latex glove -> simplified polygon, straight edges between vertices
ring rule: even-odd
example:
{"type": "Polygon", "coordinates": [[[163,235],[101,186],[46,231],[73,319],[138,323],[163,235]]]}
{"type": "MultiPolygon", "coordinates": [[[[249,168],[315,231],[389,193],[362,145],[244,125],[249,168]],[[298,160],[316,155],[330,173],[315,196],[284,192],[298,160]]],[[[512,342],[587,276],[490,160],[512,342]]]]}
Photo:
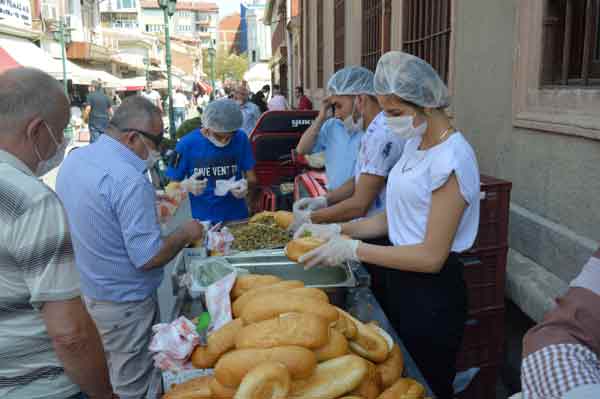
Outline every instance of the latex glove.
{"type": "Polygon", "coordinates": [[[299,258],[299,262],[304,264],[306,270],[315,266],[334,266],[342,264],[343,262],[353,260],[358,261],[357,251],[360,241],[356,240],[345,239],[339,236],[336,236],[323,245],[305,254],[299,258]]]}
{"type": "Polygon", "coordinates": [[[326,208],[328,205],[326,197],[322,196],[310,198],[303,198],[297,201],[293,205],[293,210],[294,212],[302,210],[310,210],[312,211],[324,208],[326,208]]]}
{"type": "Polygon", "coordinates": [[[310,217],[311,217],[312,210],[294,210],[293,214],[294,216],[294,220],[293,222],[288,229],[288,230],[292,232],[296,232],[302,225],[307,224],[311,224],[312,222],[310,217]]]}
{"type": "Polygon", "coordinates": [[[246,197],[248,193],[248,187],[247,180],[243,179],[239,181],[237,186],[231,189],[230,191],[234,197],[238,199],[242,199],[246,197]]]}
{"type": "Polygon", "coordinates": [[[187,179],[183,180],[181,183],[181,187],[185,189],[188,192],[195,196],[201,195],[205,190],[207,186],[208,180],[205,178],[199,179],[200,172],[197,172],[187,179]]]}
{"type": "Polygon", "coordinates": [[[337,224],[314,224],[310,223],[308,224],[304,224],[298,229],[294,235],[294,239],[301,238],[305,236],[309,236],[319,238],[325,240],[329,240],[341,234],[341,225],[337,224]]]}

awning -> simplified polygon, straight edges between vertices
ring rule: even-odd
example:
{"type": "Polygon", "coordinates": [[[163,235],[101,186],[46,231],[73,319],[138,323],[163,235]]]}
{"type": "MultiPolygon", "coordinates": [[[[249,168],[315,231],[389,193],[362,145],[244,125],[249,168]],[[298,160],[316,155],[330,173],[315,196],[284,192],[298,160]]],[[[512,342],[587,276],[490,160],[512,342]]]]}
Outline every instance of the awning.
{"type": "Polygon", "coordinates": [[[212,87],[208,84],[202,81],[198,81],[197,83],[203,90],[206,94],[210,94],[212,91],[212,87]]]}
{"type": "Polygon", "coordinates": [[[2,48],[0,48],[0,73],[4,72],[6,70],[18,67],[21,66],[10,56],[11,55],[7,52],[2,48]]]}
{"type": "Polygon", "coordinates": [[[30,41],[25,39],[0,35],[0,47],[14,62],[8,61],[6,68],[3,63],[0,67],[6,69],[17,66],[32,67],[42,70],[57,79],[62,80],[62,65],[60,61],[56,60],[50,55],[30,41]]]}
{"type": "Polygon", "coordinates": [[[122,79],[120,80],[121,84],[117,89],[117,91],[136,91],[143,90],[146,84],[146,80],[145,76],[138,76],[138,77],[122,79]]]}

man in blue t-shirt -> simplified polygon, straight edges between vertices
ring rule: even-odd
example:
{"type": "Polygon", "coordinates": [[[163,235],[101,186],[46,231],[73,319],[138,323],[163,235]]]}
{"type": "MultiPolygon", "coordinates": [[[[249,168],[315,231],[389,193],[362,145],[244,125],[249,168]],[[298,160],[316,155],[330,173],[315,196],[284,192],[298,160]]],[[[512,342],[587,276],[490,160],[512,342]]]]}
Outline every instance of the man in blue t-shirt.
{"type": "Polygon", "coordinates": [[[176,181],[185,180],[189,188],[193,218],[204,221],[221,222],[244,219],[248,217],[248,209],[245,198],[251,193],[250,203],[253,199],[257,182],[254,170],[255,162],[250,143],[244,131],[240,129],[243,117],[238,104],[234,100],[224,99],[209,103],[202,116],[203,128],[194,130],[182,138],[176,146],[176,153],[167,172],[168,177],[176,181]],[[225,193],[220,190],[226,186],[225,193]]]}

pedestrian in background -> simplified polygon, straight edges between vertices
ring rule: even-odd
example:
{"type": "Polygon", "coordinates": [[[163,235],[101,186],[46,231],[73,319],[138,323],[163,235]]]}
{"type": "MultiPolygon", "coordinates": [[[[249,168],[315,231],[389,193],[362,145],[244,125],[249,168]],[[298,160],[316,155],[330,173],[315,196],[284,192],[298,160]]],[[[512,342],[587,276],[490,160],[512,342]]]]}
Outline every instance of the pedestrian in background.
{"type": "Polygon", "coordinates": [[[91,92],[88,95],[86,101],[86,107],[84,113],[84,120],[87,119],[90,135],[90,142],[95,142],[108,126],[109,120],[112,114],[112,104],[110,99],[103,91],[101,81],[94,81],[90,87],[91,92]]]}
{"type": "Polygon", "coordinates": [[[288,103],[286,99],[281,92],[279,85],[273,85],[273,96],[268,103],[268,111],[284,111],[289,109],[288,103]]]}
{"type": "Polygon", "coordinates": [[[186,110],[189,103],[187,96],[183,92],[182,87],[178,87],[173,97],[173,107],[174,115],[175,129],[176,131],[184,121],[186,117],[186,110]]]}
{"type": "Polygon", "coordinates": [[[241,85],[237,87],[234,93],[234,97],[236,101],[240,106],[241,111],[243,115],[243,121],[242,128],[248,136],[250,135],[256,125],[257,122],[260,117],[261,112],[258,106],[252,102],[248,101],[249,95],[248,89],[245,86],[241,85]]]}
{"type": "Polygon", "coordinates": [[[270,91],[270,86],[268,85],[264,85],[261,90],[260,90],[255,94],[252,97],[252,102],[258,106],[262,114],[268,110],[267,101],[270,91]]]}
{"type": "Polygon", "coordinates": [[[304,94],[304,90],[302,86],[297,86],[295,89],[295,95],[298,101],[298,105],[297,109],[300,110],[311,110],[313,109],[313,105],[309,98],[304,94]]]}
{"type": "Polygon", "coordinates": [[[96,327],[80,298],[80,286],[66,214],[56,194],[38,178],[59,164],[64,157],[67,141],[63,133],[69,119],[68,101],[59,82],[44,72],[31,68],[16,68],[0,74],[0,199],[0,321],[0,397],[5,399],[48,398],[83,399],[82,392],[93,398],[114,398],[110,382],[104,350],[96,327]]]}
{"type": "Polygon", "coordinates": [[[147,82],[145,89],[141,94],[141,96],[147,99],[159,109],[162,116],[163,112],[162,100],[160,95],[157,90],[153,90],[152,82],[147,82]]]}
{"type": "Polygon", "coordinates": [[[124,100],[112,119],[106,133],[94,144],[80,148],[65,159],[58,175],[57,192],[64,204],[69,220],[77,267],[81,276],[81,287],[87,307],[101,334],[109,363],[110,377],[116,392],[125,398],[142,398],[146,393],[154,367],[151,353],[148,349],[152,335],[151,327],[160,321],[156,292],[163,279],[163,267],[190,243],[203,237],[203,226],[193,219],[167,237],[162,237],[155,207],[156,195],[153,187],[145,173],[159,157],[158,149],[163,137],[163,122],[159,111],[151,102],[139,96],[132,96],[124,100]]]}

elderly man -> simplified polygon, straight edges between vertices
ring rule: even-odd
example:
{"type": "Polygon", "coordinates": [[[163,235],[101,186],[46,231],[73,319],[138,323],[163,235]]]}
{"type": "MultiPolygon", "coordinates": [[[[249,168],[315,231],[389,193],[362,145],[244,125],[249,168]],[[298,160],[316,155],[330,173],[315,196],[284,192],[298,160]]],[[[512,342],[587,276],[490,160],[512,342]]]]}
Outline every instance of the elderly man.
{"type": "Polygon", "coordinates": [[[58,176],[57,191],[65,206],[71,227],[77,266],[81,275],[81,284],[86,304],[101,333],[107,357],[111,379],[116,392],[123,398],[140,398],[146,393],[153,366],[152,356],[148,349],[151,337],[151,327],[159,321],[159,310],[155,293],[163,278],[163,267],[184,247],[203,236],[202,225],[192,220],[168,237],[162,238],[155,208],[155,192],[145,173],[158,159],[158,147],[163,136],[163,125],[158,108],[141,96],[133,96],[124,100],[112,119],[106,133],[95,143],[74,152],[64,161],[58,176]]]}
{"type": "Polygon", "coordinates": [[[235,89],[234,98],[239,105],[242,112],[243,118],[242,129],[247,134],[245,135],[250,135],[256,125],[257,122],[261,115],[261,112],[258,106],[252,102],[248,101],[249,97],[249,93],[247,88],[241,85],[235,89]]]}
{"type": "Polygon", "coordinates": [[[36,69],[18,68],[0,74],[0,361],[0,397],[7,399],[40,398],[80,398],[82,390],[92,398],[113,398],[105,357],[97,329],[80,299],[79,283],[66,216],[58,197],[38,178],[61,162],[67,144],[63,131],[69,119],[68,102],[59,83],[50,76],[36,69]]]}

